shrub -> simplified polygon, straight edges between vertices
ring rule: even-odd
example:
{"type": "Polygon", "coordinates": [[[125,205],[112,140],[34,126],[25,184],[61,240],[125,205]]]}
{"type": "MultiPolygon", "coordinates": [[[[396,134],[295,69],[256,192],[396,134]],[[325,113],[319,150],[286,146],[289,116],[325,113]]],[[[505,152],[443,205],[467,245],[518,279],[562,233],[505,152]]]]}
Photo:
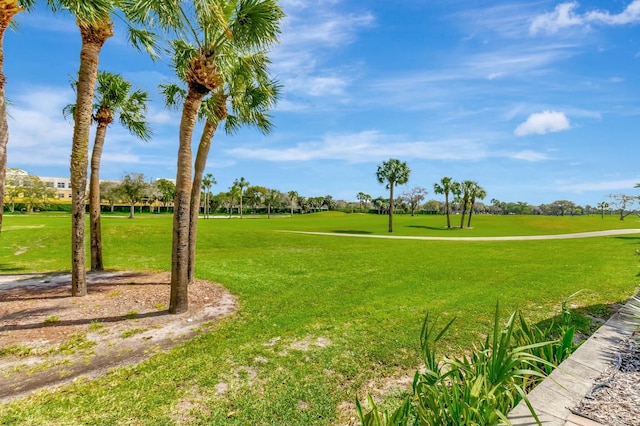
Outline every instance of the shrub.
{"type": "Polygon", "coordinates": [[[506,414],[523,398],[539,425],[540,422],[525,393],[537,384],[577,347],[573,342],[574,328],[569,326],[570,321],[566,307],[567,298],[563,304],[563,322],[560,339],[551,340],[554,326],[544,330],[536,326],[529,326],[522,315],[517,312],[512,313],[504,326],[500,326],[498,305],[495,312],[493,329],[482,343],[475,346],[469,355],[440,359],[437,354],[437,343],[447,331],[455,319],[446,324],[440,331],[436,333],[436,325],[429,320],[429,314],[425,317],[420,338],[422,359],[425,365],[424,372],[415,372],[412,396],[406,399],[404,403],[390,414],[386,412],[380,413],[372,398],[368,395],[370,411],[364,412],[360,403],[356,401],[357,411],[363,426],[406,426],[413,420],[416,424],[433,425],[495,425],[502,422],[509,424],[506,414]]]}

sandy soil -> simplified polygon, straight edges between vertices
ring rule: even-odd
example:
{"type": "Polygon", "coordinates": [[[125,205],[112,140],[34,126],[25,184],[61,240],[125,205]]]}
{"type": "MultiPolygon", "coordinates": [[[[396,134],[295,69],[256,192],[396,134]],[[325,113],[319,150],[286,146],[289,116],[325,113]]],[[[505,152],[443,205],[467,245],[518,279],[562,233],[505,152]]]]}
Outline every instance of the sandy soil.
{"type": "Polygon", "coordinates": [[[88,296],[79,298],[70,297],[70,274],[31,275],[0,275],[0,375],[3,384],[0,388],[0,400],[5,401],[25,395],[38,389],[67,383],[80,376],[94,377],[112,368],[136,363],[157,352],[165,350],[213,326],[217,320],[234,313],[237,299],[221,286],[200,280],[189,288],[189,312],[179,315],[168,314],[170,273],[105,272],[88,275],[88,296]]]}

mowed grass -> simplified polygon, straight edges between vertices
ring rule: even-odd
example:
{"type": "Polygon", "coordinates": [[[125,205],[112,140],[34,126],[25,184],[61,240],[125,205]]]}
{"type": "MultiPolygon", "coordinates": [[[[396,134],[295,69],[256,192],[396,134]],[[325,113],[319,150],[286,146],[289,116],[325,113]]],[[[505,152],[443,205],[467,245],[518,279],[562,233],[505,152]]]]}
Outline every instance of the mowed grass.
{"type": "MultiPolygon", "coordinates": [[[[640,234],[568,240],[516,241],[428,241],[335,237],[278,232],[287,230],[386,235],[387,216],[327,213],[278,218],[213,219],[200,221],[196,276],[221,283],[239,297],[240,311],[203,335],[133,367],[119,369],[90,382],[81,381],[0,406],[0,424],[124,424],[321,425],[345,424],[355,414],[354,401],[369,391],[377,395],[400,377],[411,376],[419,364],[418,340],[422,319],[427,311],[442,321],[458,317],[444,343],[448,353],[459,353],[467,349],[489,329],[497,301],[504,315],[521,308],[532,323],[556,317],[563,299],[579,290],[583,290],[572,302],[580,313],[600,314],[637,292],[640,234]]],[[[396,215],[393,235],[444,236],[488,236],[553,234],[640,227],[639,217],[631,216],[622,221],[614,217],[474,216],[471,230],[444,229],[445,217],[396,215]]],[[[44,272],[69,270],[70,216],[6,216],[0,240],[0,268],[2,273],[44,272]]],[[[102,217],[106,266],[115,270],[170,270],[171,224],[170,215],[142,215],[133,220],[112,216],[102,217]]],[[[394,401],[398,391],[375,398],[394,401]]],[[[460,216],[452,216],[453,224],[459,224],[460,216]]]]}

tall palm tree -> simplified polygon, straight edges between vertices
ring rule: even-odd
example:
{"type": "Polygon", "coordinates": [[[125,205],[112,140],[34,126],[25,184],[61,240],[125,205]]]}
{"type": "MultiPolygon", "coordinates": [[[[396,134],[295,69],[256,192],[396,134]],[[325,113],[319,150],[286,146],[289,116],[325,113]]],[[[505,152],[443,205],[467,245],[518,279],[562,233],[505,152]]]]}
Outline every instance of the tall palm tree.
{"type": "Polygon", "coordinates": [[[4,59],[3,44],[4,35],[7,29],[11,24],[14,16],[22,11],[31,9],[36,0],[3,0],[0,4],[0,232],[2,231],[2,227],[6,181],[7,151],[7,146],[9,137],[5,95],[5,87],[6,79],[3,70],[4,59]]]}
{"type": "Polygon", "coordinates": [[[155,54],[155,36],[147,29],[134,27],[134,25],[157,25],[165,29],[182,27],[184,15],[180,10],[181,4],[173,0],[96,0],[88,1],[66,0],[48,0],[47,2],[54,11],[67,11],[75,18],[80,31],[81,39],[80,64],[76,89],[76,112],[74,116],[74,126],[70,166],[72,194],[72,263],[71,282],[72,296],[84,296],[87,292],[86,286],[85,223],[85,208],[89,138],[92,115],[95,84],[97,79],[99,56],[104,43],[113,35],[113,25],[112,16],[119,15],[119,20],[127,25],[129,30],[129,39],[133,46],[146,49],[151,55],[155,54]]]}
{"type": "MultiPolygon", "coordinates": [[[[200,195],[199,191],[211,143],[219,124],[224,122],[224,129],[227,134],[232,134],[244,126],[251,126],[266,134],[272,130],[272,124],[267,111],[275,104],[280,88],[277,82],[268,76],[267,68],[269,61],[262,51],[234,56],[230,55],[218,63],[217,73],[220,79],[219,86],[212,90],[207,98],[202,101],[198,113],[198,118],[205,120],[205,123],[195,159],[189,204],[189,228],[187,282],[194,283],[195,256],[197,235],[197,225],[200,195]]],[[[179,77],[183,80],[187,80],[187,64],[183,58],[196,54],[197,50],[182,42],[176,42],[174,46],[174,66],[179,77]]],[[[160,86],[168,107],[175,107],[184,103],[188,96],[188,92],[176,85],[172,84],[160,86]]],[[[240,214],[242,216],[242,186],[248,186],[249,182],[242,178],[234,188],[239,188],[240,214]]]]}
{"type": "Polygon", "coordinates": [[[239,178],[241,179],[236,179],[234,183],[240,188],[240,198],[239,200],[240,204],[239,211],[240,215],[240,219],[242,219],[243,215],[243,198],[244,188],[250,186],[250,182],[249,182],[243,177],[239,178]]]}
{"type": "Polygon", "coordinates": [[[445,197],[445,210],[447,222],[447,228],[451,228],[450,218],[451,214],[451,206],[449,201],[449,197],[452,192],[452,189],[455,184],[451,177],[443,177],[439,183],[434,183],[434,192],[437,194],[443,194],[445,197]]]}
{"type": "Polygon", "coordinates": [[[204,97],[211,92],[216,96],[220,95],[220,88],[231,80],[224,80],[228,61],[236,62],[245,55],[249,58],[263,58],[263,63],[267,64],[266,54],[255,55],[256,52],[262,52],[276,42],[283,13],[275,0],[220,0],[213,2],[196,2],[195,19],[192,24],[193,33],[195,37],[190,43],[185,40],[179,40],[174,43],[174,50],[177,54],[176,71],[184,70],[184,78],[188,87],[183,106],[180,126],[173,231],[170,313],[182,313],[188,309],[188,275],[191,255],[190,238],[192,160],[191,143],[194,125],[204,97]]]}
{"type": "MultiPolygon", "coordinates": [[[[104,271],[102,249],[100,207],[101,203],[99,171],[101,158],[108,126],[117,118],[122,126],[131,133],[144,141],[148,141],[151,136],[151,131],[145,119],[149,97],[147,92],[140,90],[132,91],[132,84],[120,75],[102,71],[98,72],[92,120],[97,124],[90,165],[91,169],[89,189],[90,231],[91,263],[91,271],[104,271]]],[[[74,116],[76,108],[73,104],[65,107],[63,113],[67,116],[74,116]]]]}
{"type": "Polygon", "coordinates": [[[477,199],[483,200],[487,194],[485,189],[480,186],[477,182],[473,182],[470,193],[469,206],[470,204],[469,211],[469,215],[467,224],[467,228],[471,226],[471,220],[475,203],[477,199]]]}
{"type": "Polygon", "coordinates": [[[394,192],[394,187],[397,185],[402,185],[408,182],[410,174],[410,170],[406,162],[402,162],[397,159],[391,159],[384,162],[377,168],[376,176],[379,183],[386,183],[386,188],[390,190],[389,205],[389,221],[388,232],[392,233],[393,229],[394,192]]]}
{"type": "Polygon", "coordinates": [[[299,195],[296,191],[292,190],[288,192],[289,200],[290,198],[291,217],[293,217],[294,211],[294,204],[295,204],[297,200],[299,195]]]}

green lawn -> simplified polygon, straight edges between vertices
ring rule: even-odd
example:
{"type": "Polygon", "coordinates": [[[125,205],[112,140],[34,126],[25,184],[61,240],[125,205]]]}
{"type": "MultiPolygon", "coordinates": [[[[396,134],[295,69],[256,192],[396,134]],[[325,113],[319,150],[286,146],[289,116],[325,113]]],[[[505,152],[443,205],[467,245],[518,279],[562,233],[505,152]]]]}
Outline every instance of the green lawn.
{"type": "MultiPolygon", "coordinates": [[[[450,352],[460,352],[468,348],[489,328],[497,300],[504,313],[521,308],[532,322],[547,320],[557,314],[564,297],[583,289],[573,302],[580,313],[603,313],[611,304],[624,301],[637,291],[640,234],[569,240],[520,241],[429,241],[353,238],[284,233],[279,230],[291,230],[386,235],[387,216],[326,213],[278,218],[213,219],[200,221],[196,276],[221,283],[239,297],[240,311],[206,334],[131,368],[120,369],[91,382],[82,382],[0,406],[0,424],[118,424],[331,425],[355,415],[351,408],[356,396],[414,371],[418,364],[418,337],[423,316],[427,311],[443,320],[458,317],[444,343],[450,352]]],[[[70,216],[69,215],[6,215],[0,241],[0,273],[17,273],[68,270],[70,266],[70,216]]],[[[474,216],[471,230],[444,229],[444,216],[396,216],[394,223],[394,235],[443,236],[488,236],[554,234],[623,228],[640,228],[637,215],[621,221],[614,217],[474,216]]],[[[171,222],[170,215],[142,215],[133,220],[108,215],[103,217],[105,264],[113,270],[170,270],[171,222]]],[[[452,216],[452,223],[459,224],[460,216],[452,216]]]]}

